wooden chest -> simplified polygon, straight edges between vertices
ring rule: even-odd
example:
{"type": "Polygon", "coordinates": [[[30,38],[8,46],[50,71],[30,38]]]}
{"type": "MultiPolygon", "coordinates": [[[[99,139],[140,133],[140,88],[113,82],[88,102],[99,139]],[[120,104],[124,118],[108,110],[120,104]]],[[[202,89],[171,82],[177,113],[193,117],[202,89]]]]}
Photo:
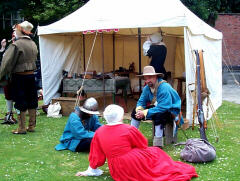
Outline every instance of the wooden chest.
{"type": "MultiPolygon", "coordinates": [[[[76,99],[77,98],[67,97],[60,97],[58,98],[54,98],[52,99],[52,103],[59,102],[61,106],[61,114],[64,116],[69,116],[71,112],[75,111],[74,110],[76,99]]],[[[82,105],[84,101],[85,100],[80,100],[80,104],[82,105]]]]}

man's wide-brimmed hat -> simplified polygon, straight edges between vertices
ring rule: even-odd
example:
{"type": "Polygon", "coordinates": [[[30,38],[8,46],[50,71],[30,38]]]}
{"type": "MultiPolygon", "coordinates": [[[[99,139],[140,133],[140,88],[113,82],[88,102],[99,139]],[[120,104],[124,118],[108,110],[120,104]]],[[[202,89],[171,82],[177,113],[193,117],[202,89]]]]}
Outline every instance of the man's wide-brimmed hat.
{"type": "Polygon", "coordinates": [[[139,76],[152,76],[155,75],[161,76],[165,75],[161,73],[156,73],[154,67],[152,66],[145,66],[143,70],[143,74],[141,75],[136,75],[139,76]]]}
{"type": "Polygon", "coordinates": [[[14,26],[13,29],[14,30],[18,29],[18,30],[23,32],[23,33],[28,35],[31,34],[32,34],[31,31],[33,29],[33,25],[29,22],[27,21],[25,21],[21,23],[14,26]]]}
{"type": "Polygon", "coordinates": [[[88,98],[84,103],[83,106],[79,107],[81,111],[82,111],[88,114],[100,114],[98,110],[98,104],[96,99],[92,97],[88,98]]]}

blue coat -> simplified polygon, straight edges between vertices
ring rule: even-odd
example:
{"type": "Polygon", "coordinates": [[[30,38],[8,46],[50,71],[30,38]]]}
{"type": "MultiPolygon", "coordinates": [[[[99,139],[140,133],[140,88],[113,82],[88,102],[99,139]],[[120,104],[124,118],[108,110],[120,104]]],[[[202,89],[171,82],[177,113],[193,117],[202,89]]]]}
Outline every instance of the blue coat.
{"type": "MultiPolygon", "coordinates": [[[[159,113],[163,113],[167,111],[171,112],[172,114],[177,115],[180,113],[181,107],[181,100],[178,94],[175,89],[172,88],[171,85],[165,82],[164,81],[158,88],[156,98],[157,102],[157,106],[154,107],[149,109],[148,110],[146,117],[146,119],[151,119],[154,114],[159,113]]],[[[145,109],[148,102],[151,102],[154,96],[150,89],[150,88],[147,84],[143,89],[142,93],[137,103],[137,107],[140,106],[144,108],[145,109]]],[[[161,77],[160,79],[159,77],[158,82],[162,81],[161,77]]]]}
{"type": "Polygon", "coordinates": [[[83,125],[81,120],[79,116],[75,113],[71,113],[68,120],[63,133],[60,139],[60,144],[59,144],[56,146],[55,147],[56,150],[63,150],[68,149],[74,152],[76,148],[82,139],[88,138],[92,138],[94,136],[94,132],[102,125],[99,121],[98,116],[94,115],[87,120],[85,120],[86,125],[83,125]]]}

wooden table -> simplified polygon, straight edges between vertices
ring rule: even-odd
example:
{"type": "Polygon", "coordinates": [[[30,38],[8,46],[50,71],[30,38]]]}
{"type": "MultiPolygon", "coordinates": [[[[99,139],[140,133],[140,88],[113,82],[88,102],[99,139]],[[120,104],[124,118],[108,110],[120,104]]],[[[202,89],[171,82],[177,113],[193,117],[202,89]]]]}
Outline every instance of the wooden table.
{"type": "MultiPolygon", "coordinates": [[[[119,77],[117,76],[113,79],[85,79],[84,82],[83,88],[86,93],[91,92],[109,92],[113,94],[113,101],[115,104],[116,100],[116,94],[120,88],[122,90],[125,103],[127,106],[127,91],[130,90],[131,90],[130,83],[130,79],[127,77],[119,77]]],[[[76,93],[79,89],[82,84],[83,80],[82,78],[64,78],[63,81],[63,93],[76,93]]]]}

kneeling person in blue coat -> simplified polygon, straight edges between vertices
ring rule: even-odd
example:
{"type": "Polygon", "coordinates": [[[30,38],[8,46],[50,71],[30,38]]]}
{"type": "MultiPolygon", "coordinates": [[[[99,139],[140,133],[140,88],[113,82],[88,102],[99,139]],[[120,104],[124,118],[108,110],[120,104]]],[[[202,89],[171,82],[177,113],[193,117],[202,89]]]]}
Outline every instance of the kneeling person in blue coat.
{"type": "Polygon", "coordinates": [[[54,148],[58,151],[68,149],[74,152],[82,152],[89,151],[90,147],[91,141],[94,135],[94,132],[102,125],[99,121],[99,119],[97,115],[99,114],[98,109],[98,104],[95,98],[88,98],[84,103],[82,107],[76,107],[74,112],[71,113],[68,120],[63,133],[60,139],[60,144],[59,144],[54,148]]]}

